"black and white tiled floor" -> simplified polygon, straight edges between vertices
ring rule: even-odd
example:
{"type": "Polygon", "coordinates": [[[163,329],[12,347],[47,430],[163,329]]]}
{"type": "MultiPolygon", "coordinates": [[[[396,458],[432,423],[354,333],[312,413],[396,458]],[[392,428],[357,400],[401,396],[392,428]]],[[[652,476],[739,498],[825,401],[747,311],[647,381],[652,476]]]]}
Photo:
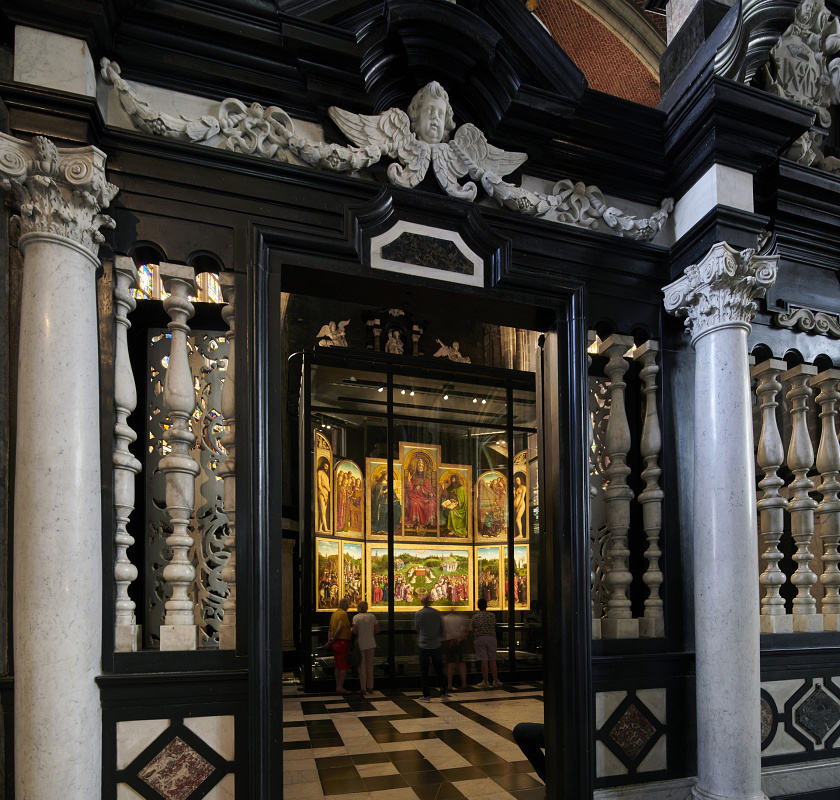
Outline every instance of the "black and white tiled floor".
{"type": "Polygon", "coordinates": [[[420,691],[375,693],[367,697],[305,694],[293,685],[284,689],[284,781],[287,795],[298,800],[327,797],[333,800],[453,800],[460,797],[475,800],[543,800],[546,790],[513,740],[511,729],[520,721],[543,722],[542,683],[521,682],[490,690],[469,689],[455,693],[447,704],[435,697],[430,704],[419,703],[420,691]]]}

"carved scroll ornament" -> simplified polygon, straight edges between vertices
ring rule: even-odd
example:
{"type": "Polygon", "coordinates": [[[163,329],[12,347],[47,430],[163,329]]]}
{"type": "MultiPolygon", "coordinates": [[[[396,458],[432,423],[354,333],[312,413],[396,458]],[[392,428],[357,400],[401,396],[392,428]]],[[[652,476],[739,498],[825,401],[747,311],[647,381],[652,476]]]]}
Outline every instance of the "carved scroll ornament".
{"type": "Polygon", "coordinates": [[[328,113],[354,146],[313,141],[295,132],[294,121],[280,108],[273,106],[266,108],[256,103],[249,106],[234,98],[223,99],[216,114],[193,119],[169,115],[155,110],[120,77],[119,65],[102,58],[102,77],[116,89],[122,106],[138,130],[178,141],[204,144],[280,162],[290,162],[289,153],[305,164],[328,171],[356,173],[375,164],[385,157],[398,161],[386,169],[391,184],[409,189],[419,185],[431,167],[439,184],[449,196],[473,202],[478,194],[478,185],[500,206],[528,216],[543,217],[554,211],[559,222],[595,229],[602,223],[619,235],[648,242],[658,234],[674,206],[671,197],[662,201],[659,211],[641,220],[607,204],[599,188],[561,179],[549,193],[530,191],[502,179],[526,162],[527,154],[505,151],[490,144],[479,129],[468,122],[455,130],[453,110],[445,89],[434,81],[416,93],[406,112],[393,107],[377,116],[361,115],[332,106],[328,113]]]}
{"type": "Polygon", "coordinates": [[[833,315],[823,312],[810,310],[805,308],[791,307],[788,313],[779,313],[774,316],[774,322],[781,327],[791,329],[797,329],[804,332],[825,335],[835,338],[840,338],[840,319],[837,315],[833,315]]]}
{"type": "Polygon", "coordinates": [[[30,144],[0,133],[0,187],[13,193],[19,209],[22,234],[39,232],[59,235],[85,247],[95,256],[104,238],[98,229],[102,227],[111,228],[115,226],[113,219],[101,213],[118,192],[117,187],[107,182],[105,175],[105,154],[94,147],[59,150],[50,140],[37,135],[30,144]]]}

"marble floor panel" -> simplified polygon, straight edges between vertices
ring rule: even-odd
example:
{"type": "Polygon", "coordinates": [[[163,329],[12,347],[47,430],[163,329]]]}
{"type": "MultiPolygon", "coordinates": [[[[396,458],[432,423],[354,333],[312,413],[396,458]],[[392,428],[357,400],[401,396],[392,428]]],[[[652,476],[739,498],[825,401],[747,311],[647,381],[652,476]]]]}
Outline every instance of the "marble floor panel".
{"type": "Polygon", "coordinates": [[[434,697],[430,704],[419,703],[420,691],[377,691],[369,696],[293,693],[284,685],[284,782],[293,796],[302,800],[321,797],[335,800],[542,800],[545,788],[513,740],[511,730],[518,721],[542,721],[542,684],[522,682],[490,690],[469,689],[452,694],[449,703],[434,697]]]}

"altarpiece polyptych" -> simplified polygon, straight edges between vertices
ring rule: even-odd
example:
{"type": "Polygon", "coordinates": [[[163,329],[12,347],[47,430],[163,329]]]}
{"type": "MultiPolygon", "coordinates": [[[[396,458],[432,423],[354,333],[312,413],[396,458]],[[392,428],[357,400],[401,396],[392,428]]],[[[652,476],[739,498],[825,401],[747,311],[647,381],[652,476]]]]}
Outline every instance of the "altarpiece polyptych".
{"type": "Polygon", "coordinates": [[[388,609],[392,592],[395,611],[412,611],[420,608],[420,597],[429,592],[433,604],[473,610],[481,597],[487,600],[489,609],[509,608],[508,591],[513,593],[515,609],[530,609],[528,450],[518,452],[512,460],[512,513],[507,467],[483,470],[474,480],[471,465],[442,463],[440,445],[411,442],[399,442],[399,459],[389,464],[387,459],[366,457],[364,470],[351,459],[335,459],[329,440],[316,429],[313,446],[313,516],[315,539],[315,610],[333,611],[341,597],[347,597],[353,610],[365,598],[373,609],[388,609]],[[508,530],[512,521],[514,534],[513,576],[509,575],[508,530]],[[389,579],[389,519],[393,537],[393,584],[389,579]]]}

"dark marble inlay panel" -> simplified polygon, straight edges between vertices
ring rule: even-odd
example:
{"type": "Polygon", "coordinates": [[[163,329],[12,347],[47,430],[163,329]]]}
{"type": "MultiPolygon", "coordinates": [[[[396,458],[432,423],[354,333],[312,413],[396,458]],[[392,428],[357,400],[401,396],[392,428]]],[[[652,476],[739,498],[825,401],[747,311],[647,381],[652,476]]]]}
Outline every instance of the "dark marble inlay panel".
{"type": "Polygon", "coordinates": [[[382,247],[382,257],[388,260],[460,274],[473,275],[474,265],[458,248],[453,241],[407,232],[403,232],[393,241],[382,247]]]}
{"type": "Polygon", "coordinates": [[[175,737],[138,773],[138,777],[167,800],[185,800],[208,778],[215,768],[179,737],[175,737]]]}
{"type": "Polygon", "coordinates": [[[769,702],[765,698],[761,698],[761,740],[762,742],[766,741],[772,730],[773,720],[774,714],[769,702]]]}
{"type": "Polygon", "coordinates": [[[840,704],[823,690],[818,683],[812,693],[799,707],[796,712],[796,723],[819,743],[823,741],[828,732],[840,721],[840,704]]]}
{"type": "Polygon", "coordinates": [[[609,735],[631,760],[635,760],[656,732],[655,728],[635,705],[631,704],[622,715],[610,731],[609,735]]]}

